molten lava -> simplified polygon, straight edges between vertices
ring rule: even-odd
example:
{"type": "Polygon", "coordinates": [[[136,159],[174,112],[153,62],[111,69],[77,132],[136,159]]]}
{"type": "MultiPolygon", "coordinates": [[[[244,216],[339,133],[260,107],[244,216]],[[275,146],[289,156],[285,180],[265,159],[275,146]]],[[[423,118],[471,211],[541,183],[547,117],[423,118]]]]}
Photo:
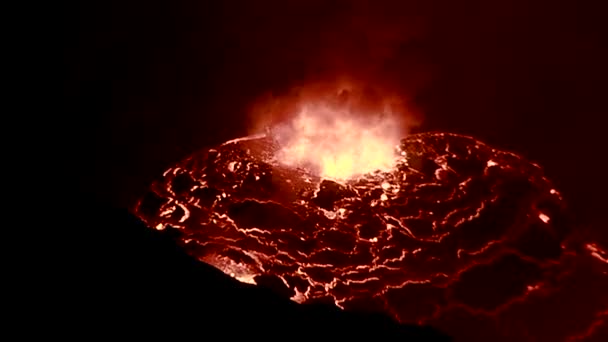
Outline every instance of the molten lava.
{"type": "Polygon", "coordinates": [[[280,126],[267,134],[234,140],[194,155],[168,170],[137,205],[136,212],[150,227],[176,232],[180,243],[191,256],[216,267],[240,281],[267,286],[300,303],[327,301],[347,310],[383,311],[400,322],[430,324],[461,340],[562,341],[593,336],[605,322],[608,305],[608,295],[595,289],[608,289],[608,264],[602,246],[591,242],[581,245],[568,238],[573,228],[560,195],[539,167],[513,154],[496,150],[472,138],[451,134],[417,134],[395,141],[396,130],[390,119],[377,121],[353,120],[327,108],[305,108],[292,124],[280,126]],[[538,317],[561,324],[538,324],[538,317]]]}

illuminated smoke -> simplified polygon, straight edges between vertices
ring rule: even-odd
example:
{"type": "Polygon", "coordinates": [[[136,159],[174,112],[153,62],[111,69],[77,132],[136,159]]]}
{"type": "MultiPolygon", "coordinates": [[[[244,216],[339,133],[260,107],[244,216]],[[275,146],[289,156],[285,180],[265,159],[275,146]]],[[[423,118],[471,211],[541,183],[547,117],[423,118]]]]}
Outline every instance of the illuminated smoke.
{"type": "MultiPolygon", "coordinates": [[[[412,100],[430,81],[430,69],[424,57],[424,48],[416,42],[426,33],[426,23],[415,14],[417,6],[409,1],[387,1],[380,4],[368,1],[351,1],[334,3],[313,0],[298,2],[278,2],[272,6],[273,11],[299,14],[288,21],[282,16],[267,17],[260,25],[258,16],[253,23],[247,14],[234,19],[243,25],[255,25],[256,30],[228,30],[229,36],[236,40],[243,53],[238,55],[238,61],[227,62],[240,80],[225,81],[233,94],[236,83],[240,88],[250,83],[255,85],[258,92],[247,100],[256,99],[249,110],[249,134],[256,134],[271,129],[276,135],[283,148],[277,156],[280,162],[293,166],[304,166],[327,178],[342,180],[364,173],[388,169],[393,164],[395,147],[421,120],[421,111],[416,108],[412,100]]],[[[265,13],[257,2],[241,14],[258,11],[265,13]]]]}
{"type": "Polygon", "coordinates": [[[399,122],[396,116],[389,113],[379,113],[373,116],[361,116],[351,112],[347,109],[334,108],[324,103],[305,104],[292,120],[275,128],[274,132],[282,147],[277,156],[278,161],[291,166],[308,166],[315,170],[321,177],[339,180],[347,179],[354,176],[380,170],[387,170],[394,166],[396,154],[396,146],[403,135],[399,122]]]}
{"type": "MultiPolygon", "coordinates": [[[[280,2],[272,6],[274,11],[279,10],[299,14],[289,21],[281,16],[274,16],[262,22],[245,22],[256,30],[231,31],[241,47],[248,49],[244,55],[251,56],[228,64],[239,69],[232,72],[242,78],[247,74],[266,94],[257,94],[250,115],[249,133],[256,134],[271,128],[283,147],[277,157],[280,162],[293,166],[304,166],[315,171],[322,177],[343,180],[361,174],[390,168],[394,161],[395,147],[409,132],[411,127],[419,124],[421,117],[410,101],[429,81],[429,72],[421,48],[415,41],[425,32],[425,25],[419,18],[416,6],[400,1],[388,1],[381,4],[368,1],[327,2],[316,1],[280,2]]],[[[241,14],[256,11],[260,5],[256,3],[241,14]]],[[[232,93],[236,82],[227,82],[232,93]]],[[[238,21],[248,20],[246,15],[238,21]]]]}
{"type": "Polygon", "coordinates": [[[344,77],[331,81],[319,81],[295,88],[286,94],[261,98],[253,107],[252,116],[254,120],[252,133],[270,131],[281,147],[276,156],[277,161],[286,165],[306,168],[322,177],[337,180],[344,180],[363,174],[391,169],[397,156],[396,146],[418,122],[409,105],[403,95],[379,84],[370,85],[364,81],[344,77]]]}

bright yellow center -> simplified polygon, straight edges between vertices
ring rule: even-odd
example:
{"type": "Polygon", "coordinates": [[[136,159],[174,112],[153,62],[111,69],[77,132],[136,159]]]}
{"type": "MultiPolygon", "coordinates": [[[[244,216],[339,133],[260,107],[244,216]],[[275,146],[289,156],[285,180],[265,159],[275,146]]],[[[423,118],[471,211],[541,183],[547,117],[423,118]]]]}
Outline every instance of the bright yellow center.
{"type": "Polygon", "coordinates": [[[358,117],[344,110],[339,110],[323,105],[307,105],[302,108],[292,121],[286,124],[279,125],[275,130],[282,147],[277,156],[280,162],[288,165],[313,167],[322,177],[339,180],[343,180],[359,175],[379,170],[384,172],[394,166],[396,155],[396,146],[401,136],[399,121],[393,116],[385,115],[358,117]]]}

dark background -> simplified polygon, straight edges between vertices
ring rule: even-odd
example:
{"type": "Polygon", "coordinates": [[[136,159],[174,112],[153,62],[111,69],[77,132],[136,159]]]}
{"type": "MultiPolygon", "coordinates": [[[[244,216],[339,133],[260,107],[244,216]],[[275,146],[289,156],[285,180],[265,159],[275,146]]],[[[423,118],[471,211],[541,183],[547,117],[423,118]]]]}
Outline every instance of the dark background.
{"type": "MultiPolygon", "coordinates": [[[[608,31],[604,1],[567,1],[543,0],[451,1],[159,1],[124,0],[120,1],[92,1],[67,6],[63,14],[63,92],[65,105],[58,119],[65,128],[65,165],[78,192],[78,201],[83,207],[131,208],[153,179],[170,166],[195,151],[249,133],[251,103],[265,93],[282,94],[295,85],[348,73],[390,86],[414,104],[422,123],[414,131],[445,131],[470,135],[498,148],[513,151],[543,166],[571,207],[579,223],[588,233],[606,239],[604,217],[607,191],[605,125],[608,109],[608,31]]],[[[110,234],[121,234],[118,228],[105,232],[106,241],[114,241],[110,234]]]]}

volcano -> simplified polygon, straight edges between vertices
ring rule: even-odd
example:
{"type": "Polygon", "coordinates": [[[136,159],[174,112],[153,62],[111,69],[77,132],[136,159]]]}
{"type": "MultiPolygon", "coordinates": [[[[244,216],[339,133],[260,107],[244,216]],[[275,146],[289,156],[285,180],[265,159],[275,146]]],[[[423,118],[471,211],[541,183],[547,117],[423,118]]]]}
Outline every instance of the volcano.
{"type": "Polygon", "coordinates": [[[150,227],[172,235],[189,255],[216,268],[240,281],[268,288],[298,303],[325,303],[346,310],[384,313],[400,323],[431,325],[462,341],[555,341],[602,340],[607,331],[608,303],[608,256],[600,244],[576,239],[576,229],[560,193],[545,176],[541,167],[509,152],[498,150],[470,137],[444,133],[412,134],[401,140],[394,149],[394,161],[390,168],[337,179],[323,176],[312,167],[283,163],[279,157],[282,144],[270,133],[233,140],[194,154],[165,172],[138,203],[134,213],[150,227]]]}

